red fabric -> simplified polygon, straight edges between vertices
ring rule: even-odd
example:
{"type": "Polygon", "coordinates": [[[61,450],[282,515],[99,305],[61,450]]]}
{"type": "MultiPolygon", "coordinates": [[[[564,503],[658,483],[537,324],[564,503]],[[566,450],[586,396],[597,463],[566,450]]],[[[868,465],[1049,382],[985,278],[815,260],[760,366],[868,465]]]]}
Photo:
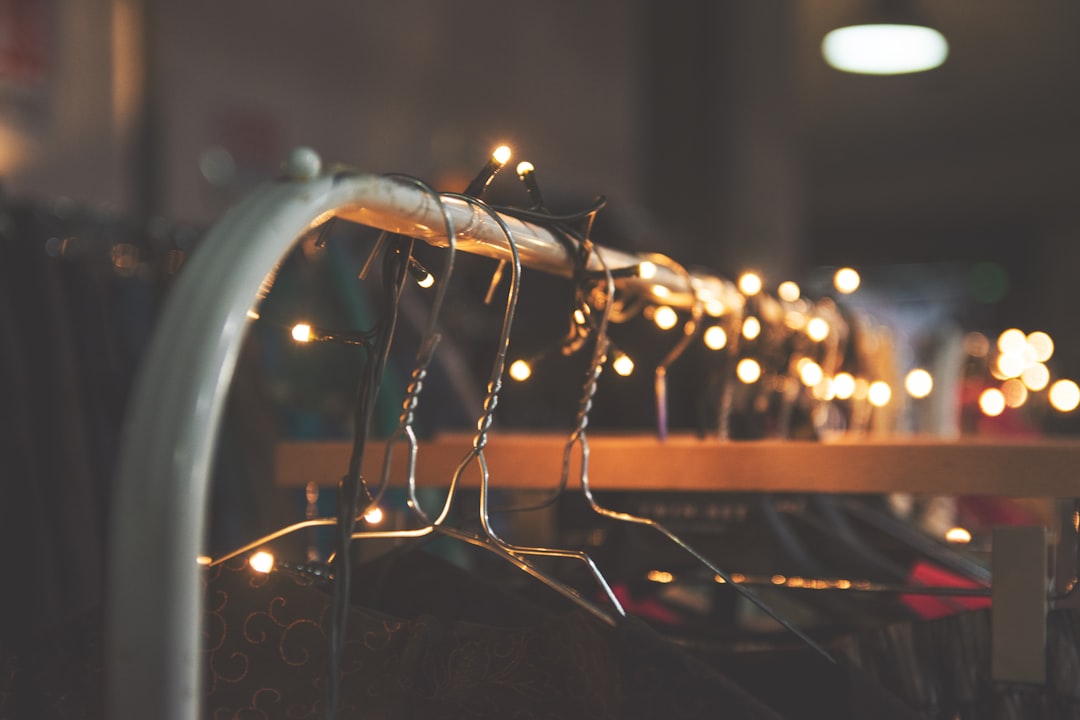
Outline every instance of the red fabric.
{"type": "MultiPolygon", "coordinates": [[[[987,597],[912,595],[902,595],[901,600],[921,617],[925,619],[934,619],[965,611],[990,607],[992,601],[987,597]]],[[[983,585],[920,559],[913,567],[908,578],[909,584],[929,586],[962,587],[983,587],[983,585]]]]}

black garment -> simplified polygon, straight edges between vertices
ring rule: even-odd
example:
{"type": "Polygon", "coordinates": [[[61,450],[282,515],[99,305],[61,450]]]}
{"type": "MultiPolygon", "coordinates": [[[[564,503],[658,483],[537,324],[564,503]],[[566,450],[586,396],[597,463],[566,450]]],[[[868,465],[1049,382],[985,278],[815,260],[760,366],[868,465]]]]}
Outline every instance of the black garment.
{"type": "Polygon", "coordinates": [[[911,708],[869,675],[851,663],[844,655],[834,652],[835,665],[808,648],[797,648],[746,652],[710,657],[710,664],[724,672],[751,694],[785,717],[794,720],[825,718],[832,720],[861,720],[868,717],[877,720],[914,720],[925,717],[911,708]]]}
{"type": "Polygon", "coordinates": [[[1080,609],[1062,607],[1047,614],[1047,680],[1045,686],[1033,687],[994,683],[991,672],[991,610],[979,610],[922,622],[897,623],[848,637],[837,644],[838,649],[873,678],[934,720],[978,720],[986,717],[1001,720],[1080,720],[1080,609]]]}
{"type": "MultiPolygon", "coordinates": [[[[428,615],[406,620],[354,605],[349,621],[343,667],[341,717],[387,718],[690,718],[713,717],[773,720],[779,718],[737,686],[639,624],[630,621],[614,632],[582,612],[567,613],[528,627],[501,627],[465,621],[447,623],[428,615]]],[[[209,571],[206,648],[209,672],[206,705],[212,717],[320,717],[327,642],[325,632],[329,599],[309,578],[284,571],[259,576],[238,561],[209,571]]]]}

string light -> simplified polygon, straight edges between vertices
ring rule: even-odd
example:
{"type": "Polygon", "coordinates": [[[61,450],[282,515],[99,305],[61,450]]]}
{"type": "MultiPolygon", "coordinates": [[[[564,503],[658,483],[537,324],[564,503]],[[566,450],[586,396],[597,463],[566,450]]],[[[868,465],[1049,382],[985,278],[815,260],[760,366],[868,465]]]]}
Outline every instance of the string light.
{"type": "Polygon", "coordinates": [[[758,318],[754,316],[749,316],[744,319],[742,327],[742,336],[748,340],[754,340],[761,334],[761,324],[758,318]]]}
{"type": "Polygon", "coordinates": [[[1003,378],[1015,378],[1020,376],[1025,368],[1024,358],[1020,354],[1012,352],[1004,352],[996,359],[996,368],[1003,378]]]}
{"type": "Polygon", "coordinates": [[[1016,378],[1011,378],[1003,383],[1001,390],[1007,406],[1011,408],[1018,408],[1024,405],[1028,398],[1028,390],[1020,379],[1016,378]]]}
{"type": "Polygon", "coordinates": [[[966,353],[973,357],[984,357],[989,353],[990,347],[990,343],[986,336],[978,332],[971,332],[966,334],[963,340],[963,345],[966,353]]]}
{"type": "Polygon", "coordinates": [[[830,330],[828,322],[822,318],[814,317],[809,320],[806,327],[806,332],[810,339],[816,342],[822,342],[828,335],[830,330]]]}
{"type": "Polygon", "coordinates": [[[649,261],[644,261],[638,264],[638,276],[643,279],[649,280],[656,276],[657,266],[653,263],[649,261]]]}
{"type": "Polygon", "coordinates": [[[821,381],[813,386],[812,390],[812,394],[815,399],[825,401],[829,401],[836,397],[834,380],[831,378],[824,377],[821,381]]]}
{"type": "Polygon", "coordinates": [[[201,555],[197,557],[197,564],[201,566],[207,566],[211,564],[212,560],[210,556],[201,555]]]}
{"type": "Polygon", "coordinates": [[[1006,354],[1021,354],[1027,344],[1027,338],[1021,330],[1015,328],[1011,328],[1002,332],[999,336],[997,342],[998,347],[1001,353],[1006,354]]]}
{"type": "Polygon", "coordinates": [[[762,279],[758,274],[751,272],[745,272],[738,278],[738,286],[740,291],[748,297],[756,295],[762,290],[762,279]]]}
{"type": "Polygon", "coordinates": [[[797,302],[801,294],[801,289],[794,281],[785,281],[778,286],[777,293],[781,300],[791,303],[797,302]]]}
{"type": "Polygon", "coordinates": [[[998,388],[988,388],[980,394],[979,401],[980,408],[984,415],[991,417],[999,416],[1004,410],[1006,406],[1004,395],[998,388]]]}
{"type": "Polygon", "coordinates": [[[956,544],[967,544],[971,542],[972,537],[970,532],[966,529],[962,527],[954,527],[946,531],[945,538],[948,542],[956,544]]]}
{"type": "Polygon", "coordinates": [[[856,291],[862,282],[859,273],[854,269],[849,267],[845,267],[837,270],[834,276],[834,286],[837,291],[842,294],[850,294],[856,291]]]}
{"type": "Polygon", "coordinates": [[[1052,407],[1061,412],[1070,412],[1076,409],[1080,404],[1080,388],[1074,381],[1067,379],[1063,379],[1057,381],[1050,386],[1049,393],[1049,399],[1052,407]]]}
{"type": "Polygon", "coordinates": [[[417,280],[417,285],[422,288],[426,289],[432,287],[435,283],[435,278],[429,271],[421,278],[417,280]]]}
{"type": "Polygon", "coordinates": [[[1037,331],[1028,335],[1026,339],[1028,347],[1032,349],[1034,356],[1034,360],[1039,363],[1045,363],[1052,357],[1054,350],[1054,343],[1050,336],[1045,332],[1037,331]]]}
{"type": "Polygon", "coordinates": [[[673,582],[674,578],[673,574],[666,571],[652,570],[648,572],[647,577],[650,581],[664,584],[673,582]]]}
{"type": "Polygon", "coordinates": [[[263,574],[266,574],[272,571],[275,563],[275,559],[273,555],[266,551],[259,551],[250,556],[249,561],[249,565],[253,571],[263,574]]]}
{"type": "Polygon", "coordinates": [[[726,311],[726,307],[722,301],[715,299],[710,299],[704,302],[704,311],[711,317],[721,317],[726,311]]]}
{"type": "Polygon", "coordinates": [[[869,385],[867,397],[872,406],[880,408],[885,407],[890,402],[892,395],[892,390],[888,383],[879,380],[873,382],[869,385]]]}
{"type": "Polygon", "coordinates": [[[933,377],[927,370],[920,368],[915,368],[909,372],[905,378],[905,388],[909,395],[914,398],[925,398],[932,392],[933,386],[933,377]]]}
{"type": "Polygon", "coordinates": [[[1021,375],[1021,379],[1026,387],[1030,390],[1035,392],[1043,390],[1049,384],[1050,374],[1048,368],[1044,365],[1040,363],[1036,363],[1024,369],[1021,375]]]}
{"type": "Polygon", "coordinates": [[[620,376],[627,377],[631,375],[636,367],[629,355],[620,350],[615,352],[612,365],[613,370],[620,376]]]}
{"type": "Polygon", "coordinates": [[[805,362],[800,361],[798,369],[801,382],[808,387],[814,387],[823,381],[823,372],[821,367],[815,362],[806,358],[802,358],[805,362]]]}
{"type": "Polygon", "coordinates": [[[574,310],[573,315],[575,322],[579,325],[585,325],[587,320],[585,314],[582,309],[579,308],[574,310]]]}
{"type": "Polygon", "coordinates": [[[364,518],[367,523],[373,525],[380,524],[384,518],[384,512],[377,506],[372,508],[364,514],[364,518]]]}
{"type": "Polygon", "coordinates": [[[518,359],[511,364],[509,370],[509,374],[512,379],[519,382],[523,382],[529,379],[532,373],[532,368],[529,362],[522,359],[518,359]]]}
{"type": "Polygon", "coordinates": [[[313,333],[312,328],[309,324],[303,323],[299,323],[294,325],[291,331],[291,336],[296,342],[303,343],[309,343],[313,338],[313,333]]]}
{"type": "Polygon", "coordinates": [[[670,306],[658,306],[653,313],[653,320],[657,327],[663,330],[668,330],[674,327],[678,322],[678,315],[670,306]]]}
{"type": "Polygon", "coordinates": [[[744,358],[737,363],[736,372],[737,376],[744,384],[752,384],[758,381],[761,376],[761,366],[757,361],[751,358],[744,358]]]}
{"type": "Polygon", "coordinates": [[[545,206],[543,198],[535,172],[535,168],[531,162],[523,161],[516,166],[516,172],[519,178],[526,187],[526,191],[532,201],[533,208],[537,210],[542,210],[545,206]]]}
{"type": "Polygon", "coordinates": [[[508,146],[503,145],[496,148],[488,161],[467,187],[464,194],[477,198],[481,197],[495,176],[511,158],[512,152],[508,146]]]}
{"type": "Polygon", "coordinates": [[[855,378],[850,373],[842,372],[835,375],[833,379],[833,387],[836,398],[843,400],[849,399],[853,396],[855,389],[855,378]]]}
{"type": "Polygon", "coordinates": [[[658,298],[665,299],[671,296],[671,290],[666,286],[657,284],[652,287],[652,294],[658,298]]]}
{"type": "Polygon", "coordinates": [[[706,346],[712,350],[721,350],[727,345],[727,335],[725,329],[719,326],[711,326],[705,330],[703,339],[706,346]]]}

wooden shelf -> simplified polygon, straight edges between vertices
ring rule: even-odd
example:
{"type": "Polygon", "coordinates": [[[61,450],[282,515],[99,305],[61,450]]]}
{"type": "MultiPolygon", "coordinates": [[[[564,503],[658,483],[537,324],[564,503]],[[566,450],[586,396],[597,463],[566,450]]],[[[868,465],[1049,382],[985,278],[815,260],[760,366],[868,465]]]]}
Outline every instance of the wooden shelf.
{"type": "MultiPolygon", "coordinates": [[[[589,437],[590,453],[589,476],[593,490],[682,491],[737,491],[867,493],[903,492],[945,495],[997,495],[1021,497],[1080,497],[1080,442],[1073,440],[964,439],[956,441],[914,438],[847,440],[833,442],[765,441],[723,442],[676,435],[663,442],[650,435],[597,435],[589,437]]],[[[558,482],[565,435],[492,433],[486,452],[493,488],[550,489],[558,482]]],[[[349,442],[283,442],[276,449],[275,478],[279,485],[294,486],[313,481],[323,486],[333,486],[349,464],[349,442]]],[[[443,486],[471,447],[471,435],[455,434],[422,443],[418,455],[418,481],[421,486],[443,486]]],[[[379,476],[385,444],[381,441],[368,442],[363,475],[371,480],[379,476]]],[[[395,447],[392,485],[403,485],[405,452],[403,444],[395,447]]],[[[466,487],[477,487],[479,472],[473,465],[462,478],[466,487]]],[[[570,486],[577,486],[575,462],[570,486]]]]}

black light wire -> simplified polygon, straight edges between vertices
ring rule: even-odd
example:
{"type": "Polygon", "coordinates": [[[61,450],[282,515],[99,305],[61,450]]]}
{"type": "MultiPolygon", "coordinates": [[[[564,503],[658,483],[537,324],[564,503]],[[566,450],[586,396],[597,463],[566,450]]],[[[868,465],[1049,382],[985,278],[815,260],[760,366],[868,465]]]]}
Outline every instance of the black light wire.
{"type": "Polygon", "coordinates": [[[371,502],[371,495],[361,476],[361,466],[379,389],[396,326],[401,294],[408,276],[407,271],[414,241],[399,235],[384,235],[382,242],[395,240],[399,243],[385,254],[383,265],[383,287],[385,295],[385,310],[377,325],[374,340],[365,344],[366,354],[355,404],[353,445],[348,471],[339,481],[335,546],[334,573],[336,580],[333,586],[331,615],[328,629],[329,651],[326,685],[326,717],[331,720],[337,716],[340,694],[340,677],[348,612],[351,580],[350,542],[356,523],[361,489],[371,502]]]}

